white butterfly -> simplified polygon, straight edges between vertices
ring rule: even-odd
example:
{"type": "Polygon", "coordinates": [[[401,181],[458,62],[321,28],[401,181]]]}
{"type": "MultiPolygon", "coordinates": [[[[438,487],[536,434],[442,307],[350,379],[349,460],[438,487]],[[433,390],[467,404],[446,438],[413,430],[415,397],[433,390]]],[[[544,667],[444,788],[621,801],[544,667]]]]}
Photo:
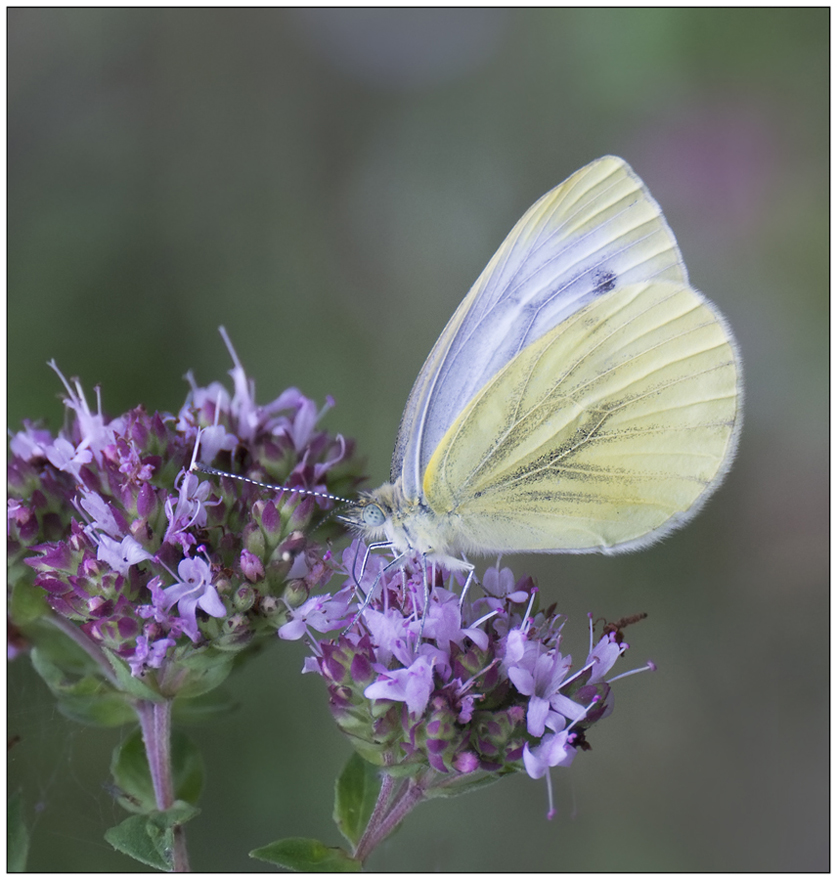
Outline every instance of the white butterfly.
{"type": "Polygon", "coordinates": [[[646,546],[691,518],[721,481],[733,458],[740,430],[742,393],[738,353],[730,328],[711,303],[691,287],[677,243],[656,202],[629,166],[620,158],[604,157],[585,167],[537,201],[512,230],[444,329],[418,376],[402,417],[392,462],[391,481],[365,495],[342,517],[368,542],[387,542],[398,554],[415,551],[450,568],[472,568],[460,554],[492,554],[519,551],[612,553],[646,546]]]}

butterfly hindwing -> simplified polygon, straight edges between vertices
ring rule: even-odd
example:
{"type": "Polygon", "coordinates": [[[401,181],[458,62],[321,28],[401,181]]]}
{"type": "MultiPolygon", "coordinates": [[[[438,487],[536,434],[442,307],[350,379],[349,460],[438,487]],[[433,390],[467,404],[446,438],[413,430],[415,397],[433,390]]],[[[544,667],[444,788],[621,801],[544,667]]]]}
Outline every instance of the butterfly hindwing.
{"type": "Polygon", "coordinates": [[[520,352],[474,396],[440,441],[426,471],[423,489],[426,501],[438,515],[454,519],[474,550],[490,552],[521,550],[586,551],[628,549],[653,541],[699,509],[699,502],[724,475],[736,443],[739,387],[737,357],[729,330],[708,302],[692,288],[667,281],[626,286],[607,292],[520,352]]]}

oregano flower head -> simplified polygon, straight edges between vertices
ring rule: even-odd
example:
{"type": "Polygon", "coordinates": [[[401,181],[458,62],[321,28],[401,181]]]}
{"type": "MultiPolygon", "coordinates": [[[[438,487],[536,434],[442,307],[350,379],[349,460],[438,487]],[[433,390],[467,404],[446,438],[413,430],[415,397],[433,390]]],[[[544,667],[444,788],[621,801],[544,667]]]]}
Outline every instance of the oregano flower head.
{"type": "Polygon", "coordinates": [[[272,637],[292,609],[329,578],[328,555],[310,537],[334,503],[324,497],[275,492],[227,479],[210,481],[188,472],[200,430],[199,461],[255,479],[323,492],[352,491],[360,477],[351,442],[318,426],[332,399],[322,408],[292,387],[264,406],[256,403],[254,386],[224,334],[234,362],[232,394],[219,382],[201,388],[189,373],[190,391],[178,414],[149,413],[141,406],[111,419],[103,411],[97,388],[97,405],[91,408],[79,381],[68,382],[55,364],[51,364],[65,388],[66,424],[57,435],[29,422],[11,438],[9,464],[9,551],[12,625],[35,640],[39,619],[74,626],[114,664],[167,696],[192,687],[215,664],[228,670],[233,656],[260,639],[272,637]]]}
{"type": "Polygon", "coordinates": [[[318,673],[327,681],[331,714],[361,756],[395,776],[410,777],[426,798],[465,790],[523,769],[534,779],[547,775],[551,767],[570,765],[579,750],[589,748],[586,732],[613,710],[613,694],[607,677],[628,646],[611,630],[595,641],[591,623],[589,653],[580,666],[561,650],[564,619],[553,607],[539,609],[539,591],[530,577],[515,578],[510,568],[491,567],[485,572],[480,589],[462,573],[426,564],[419,554],[391,562],[354,541],[333,564],[345,580],[335,593],[314,596],[289,612],[289,620],[278,631],[282,639],[307,639],[312,651],[303,671],[318,673]]]}

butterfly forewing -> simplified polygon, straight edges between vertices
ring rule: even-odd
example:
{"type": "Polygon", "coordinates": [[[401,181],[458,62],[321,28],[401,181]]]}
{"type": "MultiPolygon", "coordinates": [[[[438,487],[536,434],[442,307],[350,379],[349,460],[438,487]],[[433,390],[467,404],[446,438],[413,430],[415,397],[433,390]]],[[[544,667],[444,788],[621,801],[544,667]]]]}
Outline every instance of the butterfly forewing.
{"type": "Polygon", "coordinates": [[[447,325],[419,374],[403,415],[392,465],[392,480],[401,479],[406,498],[420,499],[425,469],[452,424],[487,382],[524,350],[588,304],[617,287],[653,280],[687,284],[687,277],[677,244],[656,202],[626,163],[615,157],[605,157],[585,167],[536,202],[513,229],[447,325]]]}
{"type": "Polygon", "coordinates": [[[737,358],[731,336],[722,319],[698,292],[681,284],[658,282],[632,285],[606,292],[516,355],[468,403],[441,440],[426,470],[423,488],[427,502],[436,513],[455,522],[473,550],[531,550],[576,551],[629,549],[654,540],[697,511],[700,500],[722,478],[734,449],[737,434],[739,384],[737,358]]]}

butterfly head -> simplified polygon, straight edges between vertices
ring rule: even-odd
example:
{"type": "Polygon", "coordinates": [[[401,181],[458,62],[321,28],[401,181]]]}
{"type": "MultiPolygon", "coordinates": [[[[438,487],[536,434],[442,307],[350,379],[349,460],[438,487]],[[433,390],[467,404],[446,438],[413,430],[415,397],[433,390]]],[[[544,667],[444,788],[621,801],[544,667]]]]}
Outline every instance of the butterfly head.
{"type": "Polygon", "coordinates": [[[340,514],[338,518],[367,543],[381,541],[396,543],[394,532],[393,521],[396,508],[395,495],[395,487],[391,484],[386,484],[373,491],[362,493],[359,498],[340,514]]]}
{"type": "Polygon", "coordinates": [[[388,483],[371,492],[363,493],[355,503],[338,517],[368,545],[375,542],[386,542],[397,554],[418,553],[428,562],[438,561],[452,570],[470,570],[472,565],[457,555],[460,551],[469,549],[458,541],[456,531],[451,529],[451,518],[433,510],[425,501],[408,499],[402,490],[400,480],[393,483],[388,483]]]}
{"type": "Polygon", "coordinates": [[[353,505],[343,512],[339,518],[368,545],[372,542],[387,542],[397,552],[415,551],[425,554],[432,553],[437,542],[433,540],[433,535],[428,533],[427,522],[430,512],[420,503],[405,499],[399,480],[394,483],[387,483],[372,491],[363,493],[353,505]]]}

